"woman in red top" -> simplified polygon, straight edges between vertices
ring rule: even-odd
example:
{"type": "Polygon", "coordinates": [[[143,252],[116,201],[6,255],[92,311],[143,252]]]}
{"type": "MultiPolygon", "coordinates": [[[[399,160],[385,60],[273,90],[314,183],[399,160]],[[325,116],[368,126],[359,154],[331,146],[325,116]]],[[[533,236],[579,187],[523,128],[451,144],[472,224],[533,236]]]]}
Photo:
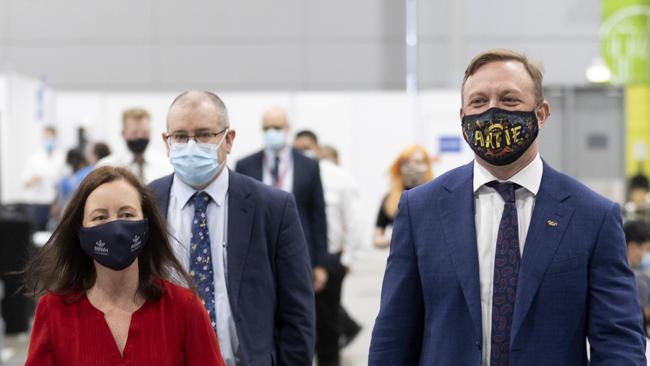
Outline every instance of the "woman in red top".
{"type": "Polygon", "coordinates": [[[173,277],[178,283],[191,284],[189,277],[175,257],[168,240],[163,221],[148,190],[140,184],[133,174],[123,168],[103,167],[90,173],[82,183],[67,207],[62,220],[49,241],[28,265],[26,287],[34,296],[41,296],[35,317],[26,366],[63,365],[67,366],[166,365],[224,365],[216,336],[204,307],[193,291],[168,282],[173,277]]]}

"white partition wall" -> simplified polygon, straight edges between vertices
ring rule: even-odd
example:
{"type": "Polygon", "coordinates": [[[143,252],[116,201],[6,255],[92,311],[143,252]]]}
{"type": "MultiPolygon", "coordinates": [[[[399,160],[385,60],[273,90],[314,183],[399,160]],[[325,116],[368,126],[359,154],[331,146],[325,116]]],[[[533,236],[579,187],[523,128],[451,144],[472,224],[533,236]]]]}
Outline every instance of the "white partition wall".
{"type": "Polygon", "coordinates": [[[58,127],[52,117],[53,104],[52,91],[40,80],[13,74],[0,74],[0,203],[13,203],[22,201],[22,189],[21,174],[26,161],[35,149],[41,148],[41,130],[47,125],[58,127]]]}

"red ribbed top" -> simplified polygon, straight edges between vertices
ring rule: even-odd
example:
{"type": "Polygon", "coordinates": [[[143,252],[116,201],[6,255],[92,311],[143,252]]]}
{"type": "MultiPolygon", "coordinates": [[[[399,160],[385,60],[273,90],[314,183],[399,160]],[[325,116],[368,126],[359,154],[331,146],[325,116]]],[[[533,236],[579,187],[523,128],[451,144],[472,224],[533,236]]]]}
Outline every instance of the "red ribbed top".
{"type": "Polygon", "coordinates": [[[85,295],[76,303],[66,304],[60,295],[48,294],[41,298],[38,305],[34,322],[26,366],[118,366],[215,365],[220,366],[224,365],[219,349],[217,339],[206,311],[198,298],[189,290],[162,280],[165,294],[158,300],[147,300],[142,307],[132,314],[128,337],[122,357],[101,311],[92,306],[85,295]]]}

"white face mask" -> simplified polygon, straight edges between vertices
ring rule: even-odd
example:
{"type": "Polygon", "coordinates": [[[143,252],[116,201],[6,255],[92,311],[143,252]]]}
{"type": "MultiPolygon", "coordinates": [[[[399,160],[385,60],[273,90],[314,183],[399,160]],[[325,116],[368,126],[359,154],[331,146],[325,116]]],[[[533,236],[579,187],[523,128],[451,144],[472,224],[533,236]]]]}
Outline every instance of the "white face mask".
{"type": "Polygon", "coordinates": [[[265,146],[270,149],[275,151],[280,150],[286,146],[287,136],[286,132],[282,129],[270,128],[264,132],[264,136],[265,146]]]}

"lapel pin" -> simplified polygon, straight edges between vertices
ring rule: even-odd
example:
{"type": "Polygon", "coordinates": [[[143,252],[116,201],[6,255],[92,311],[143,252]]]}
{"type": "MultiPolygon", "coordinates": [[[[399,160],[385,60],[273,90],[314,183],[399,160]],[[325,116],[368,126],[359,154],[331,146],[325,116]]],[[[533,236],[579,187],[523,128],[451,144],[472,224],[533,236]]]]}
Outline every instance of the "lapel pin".
{"type": "Polygon", "coordinates": [[[556,227],[558,226],[558,222],[554,220],[547,220],[547,225],[550,227],[556,227]]]}

